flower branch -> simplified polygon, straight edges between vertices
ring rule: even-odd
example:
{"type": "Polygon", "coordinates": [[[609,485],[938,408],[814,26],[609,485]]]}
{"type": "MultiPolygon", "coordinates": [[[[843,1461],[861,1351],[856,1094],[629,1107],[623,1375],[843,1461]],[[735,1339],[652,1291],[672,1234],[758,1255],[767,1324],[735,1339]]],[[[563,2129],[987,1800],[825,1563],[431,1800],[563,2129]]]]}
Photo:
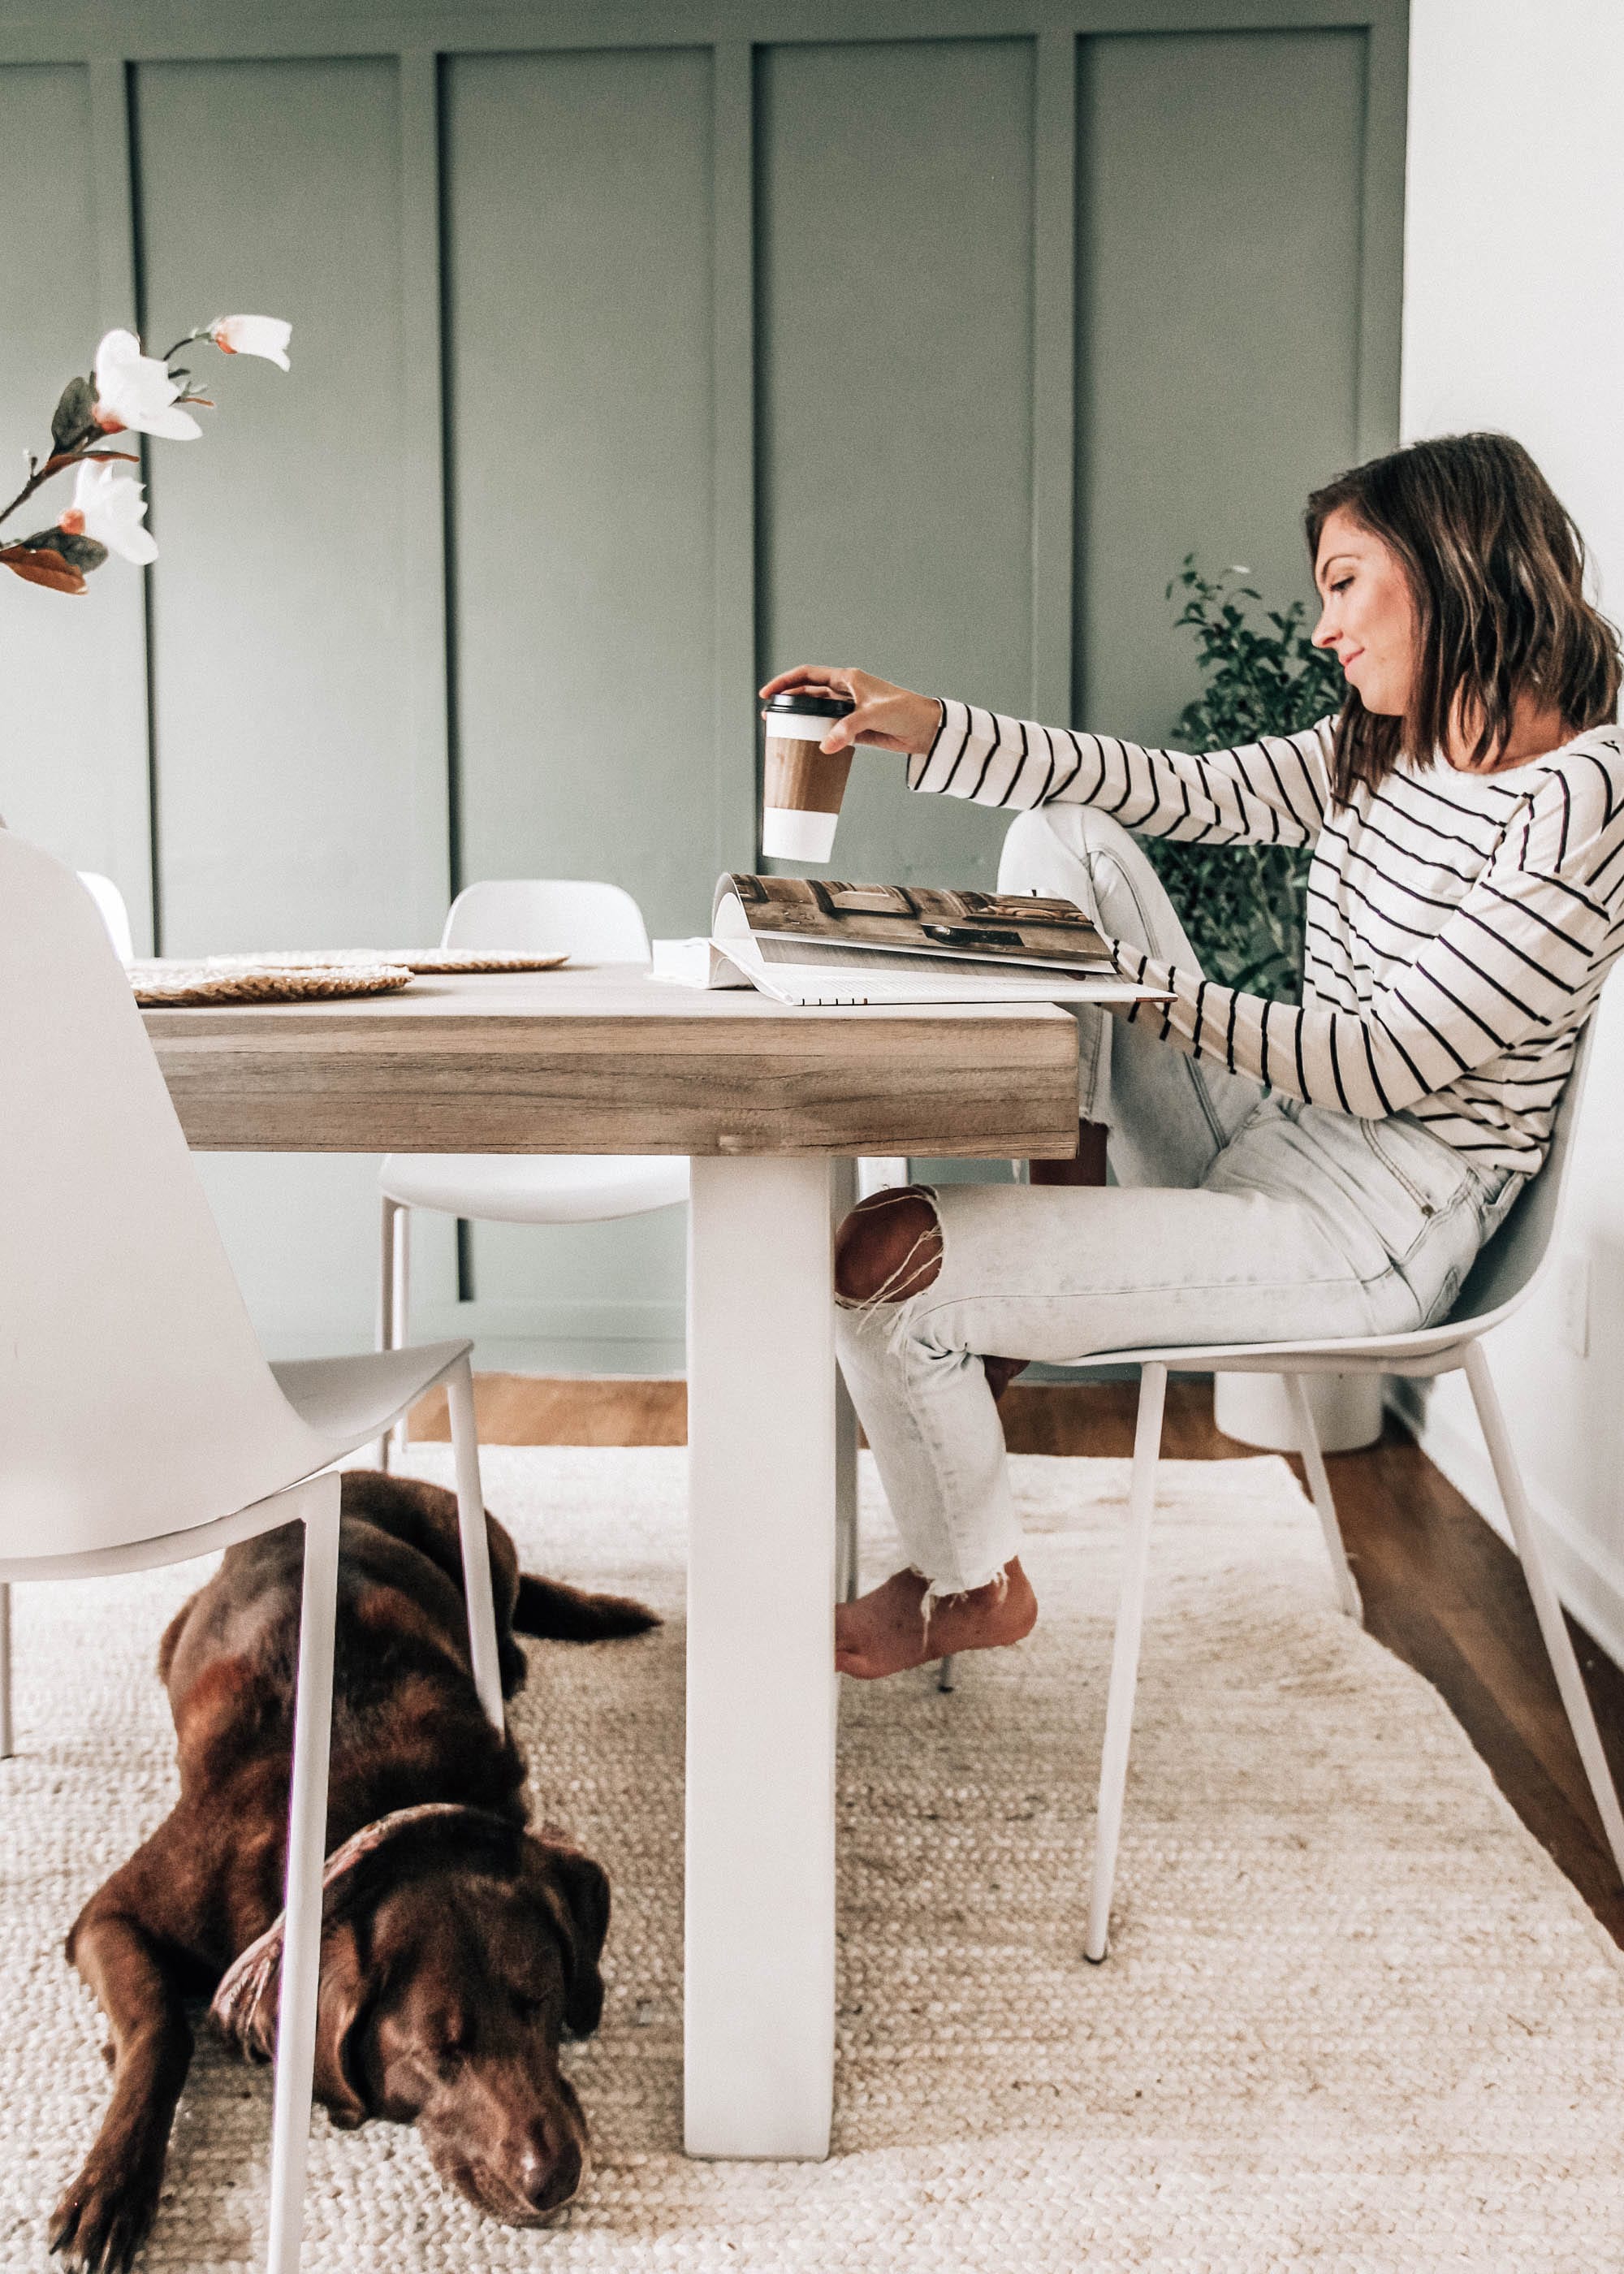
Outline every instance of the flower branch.
{"type": "Polygon", "coordinates": [[[41,466],[36,457],[29,454],[29,479],[14,498],[0,510],[1,524],[47,481],[69,468],[90,459],[117,461],[129,463],[139,463],[138,455],[130,452],[85,448],[67,453],[56,453],[41,466]]]}
{"type": "Polygon", "coordinates": [[[252,315],[224,316],[190,332],[162,358],[147,357],[133,334],[120,328],[103,335],[90,374],[68,380],[51,419],[52,450],[42,463],[34,453],[27,454],[28,478],[0,512],[0,524],[56,474],[78,469],[73,502],[52,526],[0,548],[0,564],[24,579],[72,594],[86,591],[85,576],[105,561],[110,551],[139,566],[155,559],[158,546],[142,524],[147,509],[141,482],[112,473],[106,462],[139,463],[134,453],[100,447],[112,435],[126,432],[173,440],[198,440],[203,431],[185,405],[213,408],[212,400],[193,388],[188,370],[170,367],[181,348],[207,339],[224,354],[247,354],[274,362],[286,372],[291,326],[281,319],[252,315]]]}

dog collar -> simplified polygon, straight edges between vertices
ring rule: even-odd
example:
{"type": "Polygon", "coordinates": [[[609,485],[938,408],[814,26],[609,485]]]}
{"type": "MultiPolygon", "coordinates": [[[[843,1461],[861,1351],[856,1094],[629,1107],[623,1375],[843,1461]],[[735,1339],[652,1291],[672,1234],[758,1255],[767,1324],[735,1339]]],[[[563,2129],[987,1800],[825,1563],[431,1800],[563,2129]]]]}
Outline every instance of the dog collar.
{"type": "MultiPolygon", "coordinates": [[[[229,1964],[209,2005],[211,2016],[223,2032],[252,2055],[269,2059],[271,2046],[258,2026],[262,2002],[279,1972],[285,1937],[286,1909],[229,1964]]],[[[457,1803],[425,1803],[394,1811],[364,1826],[333,1850],[325,1864],[321,1884],[324,1911],[329,1894],[352,1875],[366,1856],[427,1825],[449,1828],[455,1821],[488,1840],[495,1831],[511,1838],[517,1828],[491,1811],[457,1803]]]]}

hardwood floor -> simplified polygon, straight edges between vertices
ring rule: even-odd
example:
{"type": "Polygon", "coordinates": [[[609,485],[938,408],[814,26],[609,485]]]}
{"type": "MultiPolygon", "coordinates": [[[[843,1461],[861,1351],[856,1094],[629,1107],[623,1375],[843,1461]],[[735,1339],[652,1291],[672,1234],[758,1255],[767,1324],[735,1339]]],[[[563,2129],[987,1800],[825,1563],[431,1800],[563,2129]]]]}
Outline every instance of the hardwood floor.
{"type": "MultiPolygon", "coordinates": [[[[1383,1442],[1364,1452],[1331,1457],[1327,1463],[1350,1559],[1365,1597],[1368,1631],[1432,1683],[1450,1706],[1513,1806],[1623,1946],[1624,1899],[1570,1736],[1516,1559],[1392,1419],[1383,1442]]],[[[487,1374],[477,1379],[475,1401],[485,1443],[680,1444],[686,1441],[686,1385],[661,1380],[560,1380],[487,1374]]],[[[1131,1455],[1135,1384],[1012,1386],[1003,1406],[1011,1450],[1058,1455],[1131,1455]]],[[[1247,1451],[1216,1431],[1208,1382],[1178,1379],[1169,1384],[1163,1444],[1169,1458],[1226,1458],[1247,1451]]],[[[1624,1772],[1624,1675],[1575,1624],[1572,1629],[1615,1774],[1624,1772]]],[[[443,1441],[447,1434],[443,1392],[417,1409],[413,1434],[443,1441]]]]}

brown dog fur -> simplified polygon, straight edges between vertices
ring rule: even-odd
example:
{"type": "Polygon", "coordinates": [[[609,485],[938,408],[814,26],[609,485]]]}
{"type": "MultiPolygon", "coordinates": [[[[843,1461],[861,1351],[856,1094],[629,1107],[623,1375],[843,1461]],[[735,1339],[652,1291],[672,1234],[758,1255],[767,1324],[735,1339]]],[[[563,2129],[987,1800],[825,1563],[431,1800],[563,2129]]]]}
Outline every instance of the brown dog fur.
{"type": "MultiPolygon", "coordinates": [[[[375,2117],[418,2125],[439,2172],[495,2218],[537,2224],[570,2198],[584,2167],[585,2120],[556,2059],[560,2037],[594,2029],[603,2001],[598,1962],[608,1922],[608,1882],[598,1865],[557,1840],[525,1830],[524,1761],[481,1713],[470,1666],[455,1497],[440,1487],[369,1471],[344,1476],[327,1850],[393,1810],[446,1801],[490,1812],[500,1856],[448,1841],[402,1843],[372,1857],[359,1898],[326,1907],[314,2090],[339,2125],[375,2117]]],[[[186,1999],[208,1997],[231,1961],[272,1924],[282,1909],[303,1547],[294,1524],[232,1548],[163,1635],[158,1662],[175,1719],[182,1793],[171,1814],[87,1902],[65,1947],[109,2015],[114,2094],[93,2150],[52,2216],[49,2247],[87,2274],[123,2274],[153,2225],[173,2116],[193,2049],[186,1999]]],[[[486,1517],[505,1696],[523,1686],[527,1665],[514,1632],[575,1642],[635,1633],[658,1623],[642,1605],[520,1575],[510,1535],[486,1517]]]]}

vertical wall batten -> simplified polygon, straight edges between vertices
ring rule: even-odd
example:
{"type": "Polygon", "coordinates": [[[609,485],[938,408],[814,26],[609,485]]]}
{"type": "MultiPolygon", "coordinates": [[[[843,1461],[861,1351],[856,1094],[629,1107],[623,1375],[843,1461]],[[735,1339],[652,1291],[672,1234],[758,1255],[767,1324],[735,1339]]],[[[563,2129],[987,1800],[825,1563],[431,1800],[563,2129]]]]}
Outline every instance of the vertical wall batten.
{"type": "Polygon", "coordinates": [[[1365,32],[1364,125],[1360,201],[1359,352],[1357,397],[1357,451],[1361,460],[1392,448],[1399,440],[1401,348],[1403,279],[1404,184],[1402,159],[1407,117],[1408,29],[1402,18],[1384,16],[1374,19],[1365,32]]]}
{"type": "Polygon", "coordinates": [[[399,58],[402,170],[402,392],[400,463],[407,539],[403,599],[408,722],[408,792],[413,809],[415,937],[436,939],[457,870],[457,817],[454,779],[455,721],[449,701],[454,660],[447,606],[446,428],[443,395],[442,277],[440,63],[433,50],[404,51],[399,58]]]}
{"type": "Polygon", "coordinates": [[[1070,722],[1074,689],[1074,521],[1076,507],[1076,221],[1078,40],[1070,28],[1043,32],[1038,39],[1034,102],[1034,229],[1032,706],[1034,716],[1047,721],[1070,722]]]}
{"type": "MultiPolygon", "coordinates": [[[[137,944],[162,953],[155,734],[154,731],[150,571],[124,572],[108,637],[116,655],[117,709],[112,725],[119,752],[113,773],[114,831],[121,852],[120,876],[137,944]]],[[[122,57],[98,57],[88,67],[98,337],[115,327],[140,330],[143,312],[139,200],[139,159],[130,70],[122,57]]],[[[147,449],[142,445],[139,475],[147,477],[147,449]]]]}
{"type": "Polygon", "coordinates": [[[714,665],[716,867],[718,872],[759,866],[756,688],[759,681],[756,599],[754,55],[748,41],[724,41],[713,51],[712,217],[714,525],[716,620],[714,665]]]}

